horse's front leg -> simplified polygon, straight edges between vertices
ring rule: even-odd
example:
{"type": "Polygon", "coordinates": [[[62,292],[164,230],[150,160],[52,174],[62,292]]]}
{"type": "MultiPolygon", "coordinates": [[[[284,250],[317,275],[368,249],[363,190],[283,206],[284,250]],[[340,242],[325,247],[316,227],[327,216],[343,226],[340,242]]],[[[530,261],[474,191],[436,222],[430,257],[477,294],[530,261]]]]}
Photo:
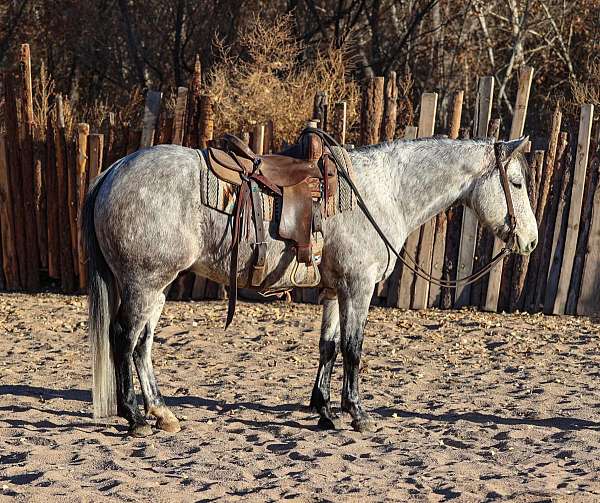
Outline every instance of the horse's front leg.
{"type": "Polygon", "coordinates": [[[338,353],[340,338],[339,311],[337,298],[324,298],[321,332],[319,344],[320,354],[319,366],[311,397],[310,407],[320,414],[319,427],[323,429],[335,429],[338,427],[337,420],[337,416],[332,412],[330,402],[330,382],[334,364],[338,353]]]}
{"type": "Polygon", "coordinates": [[[369,306],[375,282],[361,281],[359,285],[355,283],[351,289],[339,292],[340,323],[341,329],[341,347],[344,371],[341,406],[343,411],[347,412],[353,417],[352,426],[358,432],[374,431],[375,426],[372,420],[362,407],[359,394],[359,373],[365,325],[367,319],[369,306]]]}

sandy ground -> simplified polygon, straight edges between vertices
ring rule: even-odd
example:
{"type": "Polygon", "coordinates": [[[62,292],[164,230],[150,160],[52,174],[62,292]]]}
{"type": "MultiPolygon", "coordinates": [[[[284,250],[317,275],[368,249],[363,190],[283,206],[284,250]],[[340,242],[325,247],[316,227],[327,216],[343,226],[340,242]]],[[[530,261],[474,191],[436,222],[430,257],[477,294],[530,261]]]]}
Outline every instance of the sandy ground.
{"type": "MultiPolygon", "coordinates": [[[[317,417],[306,408],[316,367],[320,309],[316,306],[241,303],[231,330],[223,331],[225,303],[168,303],[160,323],[154,354],[159,382],[173,412],[182,419],[183,431],[173,436],[159,431],[146,439],[127,438],[125,421],[115,418],[98,425],[91,419],[90,378],[85,332],[85,298],[50,295],[31,296],[0,294],[0,501],[282,501],[510,501],[543,502],[600,501],[600,361],[597,326],[585,318],[487,315],[473,312],[407,312],[389,309],[372,309],[367,329],[362,374],[363,399],[379,424],[375,433],[360,434],[351,430],[346,416],[339,432],[321,432],[316,429],[317,417]]],[[[341,368],[338,364],[333,385],[336,407],[339,402],[341,368]]]]}

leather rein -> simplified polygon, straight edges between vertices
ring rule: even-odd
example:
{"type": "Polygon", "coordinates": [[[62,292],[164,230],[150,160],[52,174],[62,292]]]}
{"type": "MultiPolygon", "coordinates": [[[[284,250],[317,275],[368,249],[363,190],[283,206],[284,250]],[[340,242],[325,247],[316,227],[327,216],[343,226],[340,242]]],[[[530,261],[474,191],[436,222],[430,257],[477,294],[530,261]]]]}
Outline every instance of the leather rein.
{"type": "MultiPolygon", "coordinates": [[[[358,206],[369,221],[388,249],[413,273],[431,283],[444,288],[456,288],[476,282],[488,273],[499,262],[512,253],[511,246],[515,238],[516,220],[506,167],[501,160],[501,144],[495,143],[494,148],[496,167],[498,169],[507,205],[509,232],[508,246],[503,247],[501,251],[492,258],[490,262],[477,271],[470,275],[456,280],[447,280],[433,276],[419,265],[414,257],[404,251],[404,256],[398,252],[386,236],[373,217],[360,193],[349,175],[345,159],[341,161],[334,149],[330,149],[332,153],[338,171],[350,186],[357,199],[358,206]],[[407,258],[412,262],[408,263],[407,258]]],[[[317,134],[328,147],[335,146],[343,148],[331,135],[317,128],[306,128],[302,134],[311,133],[317,134]]]]}

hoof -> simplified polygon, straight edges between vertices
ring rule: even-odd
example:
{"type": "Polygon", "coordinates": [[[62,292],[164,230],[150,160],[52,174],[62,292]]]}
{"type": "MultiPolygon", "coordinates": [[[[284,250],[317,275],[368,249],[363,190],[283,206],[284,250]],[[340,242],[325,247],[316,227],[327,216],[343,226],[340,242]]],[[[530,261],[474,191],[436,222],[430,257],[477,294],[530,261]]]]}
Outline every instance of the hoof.
{"type": "Polygon", "coordinates": [[[130,426],[128,433],[130,436],[138,438],[146,437],[152,434],[152,430],[149,424],[145,423],[135,424],[130,426]]]}
{"type": "Polygon", "coordinates": [[[165,406],[159,407],[152,407],[148,412],[153,415],[157,418],[156,427],[164,431],[171,433],[175,433],[180,431],[181,429],[179,421],[171,411],[165,406]]]}
{"type": "Polygon", "coordinates": [[[376,430],[376,425],[371,419],[367,417],[362,417],[364,418],[354,419],[351,424],[351,425],[354,430],[361,433],[372,432],[376,430]]]}
{"type": "Polygon", "coordinates": [[[339,421],[339,420],[333,418],[321,417],[319,418],[318,425],[319,429],[324,430],[338,430],[340,426],[339,421]]]}
{"type": "Polygon", "coordinates": [[[165,419],[159,418],[156,423],[156,427],[164,431],[171,433],[178,433],[181,429],[179,421],[174,417],[172,419],[167,420],[165,419]]]}

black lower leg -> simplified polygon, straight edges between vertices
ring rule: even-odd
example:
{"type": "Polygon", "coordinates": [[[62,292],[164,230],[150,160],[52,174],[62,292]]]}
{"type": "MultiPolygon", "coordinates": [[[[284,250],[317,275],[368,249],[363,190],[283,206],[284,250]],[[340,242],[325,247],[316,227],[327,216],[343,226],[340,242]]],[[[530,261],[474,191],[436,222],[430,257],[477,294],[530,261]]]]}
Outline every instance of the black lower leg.
{"type": "Polygon", "coordinates": [[[371,431],[374,427],[373,423],[361,404],[359,390],[359,374],[364,334],[364,329],[368,312],[368,300],[365,296],[363,309],[345,307],[342,319],[342,326],[341,349],[343,357],[344,372],[341,404],[342,410],[349,413],[353,417],[352,426],[356,431],[371,431]]]}
{"type": "Polygon", "coordinates": [[[133,357],[139,380],[142,387],[144,404],[146,414],[154,406],[165,406],[164,400],[158,388],[151,359],[151,349],[153,336],[151,327],[147,324],[141,337],[133,353],[133,357]]]}
{"type": "Polygon", "coordinates": [[[147,433],[144,427],[149,427],[138,407],[133,383],[132,366],[133,341],[130,335],[132,331],[125,331],[119,323],[115,322],[111,328],[111,333],[114,363],[115,363],[117,394],[117,409],[118,415],[126,419],[129,423],[131,432],[147,433]]]}
{"type": "Polygon", "coordinates": [[[336,422],[337,416],[332,412],[330,402],[330,383],[334,365],[338,353],[339,339],[335,339],[320,342],[320,361],[315,383],[312,391],[310,404],[312,409],[319,413],[320,417],[319,425],[323,428],[337,428],[336,422]]]}

